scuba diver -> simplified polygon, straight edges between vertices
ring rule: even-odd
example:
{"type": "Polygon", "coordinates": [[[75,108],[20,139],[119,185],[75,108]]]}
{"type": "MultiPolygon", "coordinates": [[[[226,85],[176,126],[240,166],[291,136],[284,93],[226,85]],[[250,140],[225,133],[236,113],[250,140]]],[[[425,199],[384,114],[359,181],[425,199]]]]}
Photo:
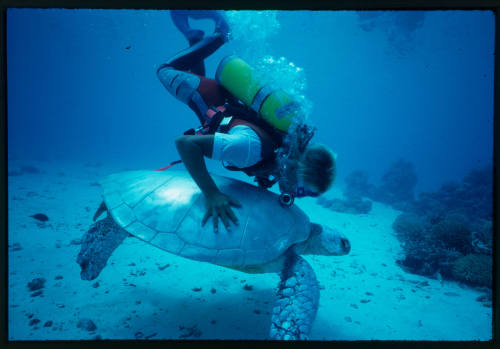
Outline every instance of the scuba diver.
{"type": "Polygon", "coordinates": [[[308,144],[314,133],[314,129],[304,124],[294,122],[294,117],[298,112],[297,105],[284,91],[273,89],[262,84],[245,62],[236,56],[228,56],[219,63],[215,80],[205,77],[204,60],[230,39],[229,27],[222,12],[211,10],[170,10],[171,16],[176,27],[184,34],[190,46],[175,55],[157,69],[157,76],[168,92],[191,108],[198,116],[201,126],[187,131],[175,141],[176,147],[186,168],[205,196],[206,210],[202,225],[212,216],[214,232],[218,233],[218,219],[221,219],[227,230],[231,230],[230,223],[239,224],[231,206],[242,207],[238,201],[220,191],[208,172],[203,157],[221,161],[226,169],[244,172],[254,177],[259,186],[266,189],[278,182],[281,193],[279,202],[283,205],[292,205],[295,197],[317,196],[325,192],[332,184],[336,174],[334,154],[325,146],[320,144],[308,144]],[[199,19],[204,18],[215,20],[215,30],[213,34],[205,36],[204,31],[191,29],[188,22],[188,17],[199,19]]]}

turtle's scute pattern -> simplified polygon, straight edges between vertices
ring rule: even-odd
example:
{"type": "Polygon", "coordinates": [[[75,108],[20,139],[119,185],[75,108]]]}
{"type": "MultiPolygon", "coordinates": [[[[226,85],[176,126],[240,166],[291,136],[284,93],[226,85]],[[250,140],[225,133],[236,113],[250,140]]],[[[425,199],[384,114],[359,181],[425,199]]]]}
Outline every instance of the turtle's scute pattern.
{"type": "Polygon", "coordinates": [[[239,220],[239,225],[233,226],[231,232],[227,232],[221,220],[218,234],[214,232],[211,218],[203,228],[200,222],[205,213],[205,200],[200,190],[186,171],[168,171],[163,172],[149,171],[130,171],[108,176],[101,182],[104,200],[109,211],[114,220],[131,234],[161,249],[188,258],[230,267],[260,266],[277,258],[293,244],[307,239],[309,235],[309,218],[296,206],[285,208],[280,205],[276,194],[249,184],[214,175],[214,180],[221,191],[237,199],[242,204],[242,208],[233,208],[239,220]]]}
{"type": "Polygon", "coordinates": [[[166,251],[176,254],[178,254],[184,246],[185,244],[176,234],[172,233],[158,233],[155,237],[150,243],[155,246],[166,251]]]}
{"type": "Polygon", "coordinates": [[[136,220],[130,225],[126,228],[128,229],[135,232],[135,236],[147,242],[150,242],[158,233],[154,230],[148,227],[139,221],[136,220]]]}
{"type": "Polygon", "coordinates": [[[114,219],[117,224],[125,229],[129,229],[127,227],[137,220],[133,211],[127,204],[123,203],[122,204],[114,208],[112,212],[113,212],[113,217],[114,219]]]}

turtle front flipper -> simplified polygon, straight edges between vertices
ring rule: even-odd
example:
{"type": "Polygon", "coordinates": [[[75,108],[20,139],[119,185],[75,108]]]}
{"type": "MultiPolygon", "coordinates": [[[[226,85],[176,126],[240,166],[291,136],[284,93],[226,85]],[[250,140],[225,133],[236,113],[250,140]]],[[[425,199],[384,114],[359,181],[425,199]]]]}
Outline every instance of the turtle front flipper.
{"type": "Polygon", "coordinates": [[[286,256],[284,268],[281,274],[281,280],[279,284],[278,297],[277,305],[274,307],[273,311],[270,335],[270,339],[289,340],[306,340],[316,315],[319,301],[319,285],[314,272],[312,268],[307,261],[290,250],[286,256]]]}

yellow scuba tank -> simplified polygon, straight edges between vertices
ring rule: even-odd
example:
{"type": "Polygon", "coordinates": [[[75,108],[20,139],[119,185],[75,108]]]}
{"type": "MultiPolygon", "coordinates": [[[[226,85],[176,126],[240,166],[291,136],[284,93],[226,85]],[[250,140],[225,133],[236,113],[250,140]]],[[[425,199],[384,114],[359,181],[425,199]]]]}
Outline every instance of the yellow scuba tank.
{"type": "Polygon", "coordinates": [[[274,89],[265,83],[247,63],[237,56],[231,55],[223,59],[218,66],[215,77],[217,82],[223,86],[234,96],[240,100],[248,107],[255,111],[269,124],[282,131],[287,132],[294,116],[298,114],[300,105],[281,89],[274,89]]]}

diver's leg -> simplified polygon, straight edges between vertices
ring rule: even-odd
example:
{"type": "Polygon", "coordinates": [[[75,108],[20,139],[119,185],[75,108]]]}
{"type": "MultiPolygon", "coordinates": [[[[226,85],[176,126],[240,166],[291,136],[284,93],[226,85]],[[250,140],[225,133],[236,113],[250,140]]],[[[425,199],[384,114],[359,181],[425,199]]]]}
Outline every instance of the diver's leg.
{"type": "MultiPolygon", "coordinates": [[[[157,71],[157,76],[167,90],[175,97],[184,103],[188,104],[191,100],[194,92],[200,84],[200,77],[190,73],[186,72],[187,71],[196,69],[198,63],[202,65],[197,68],[203,71],[199,75],[203,76],[204,72],[203,60],[211,54],[224,43],[224,39],[221,34],[217,34],[205,38],[189,48],[182,51],[160,66],[157,71]]],[[[199,110],[205,110],[208,106],[200,106],[199,110]]],[[[203,101],[198,99],[200,103],[203,101]]]]}
{"type": "MultiPolygon", "coordinates": [[[[190,70],[191,72],[200,76],[206,76],[206,71],[204,62],[204,58],[199,58],[198,62],[194,62],[190,70]]],[[[202,38],[195,37],[190,39],[189,40],[190,47],[202,40],[202,38]]],[[[202,31],[202,35],[204,34],[202,31]]]]}
{"type": "Polygon", "coordinates": [[[195,63],[192,68],[191,71],[195,74],[202,76],[205,76],[206,72],[204,62],[205,61],[201,60],[197,62],[199,63],[195,63]]]}
{"type": "Polygon", "coordinates": [[[177,99],[187,105],[196,113],[201,125],[203,125],[206,121],[206,112],[208,106],[198,90],[203,78],[194,74],[174,69],[168,66],[158,68],[157,75],[160,81],[169,93],[177,99]]]}
{"type": "MultiPolygon", "coordinates": [[[[221,45],[229,39],[230,35],[230,29],[223,11],[209,10],[171,10],[170,13],[173,23],[189,42],[190,48],[187,52],[194,53],[192,57],[184,57],[182,61],[176,61],[172,62],[172,68],[180,70],[189,70],[194,73],[201,76],[205,76],[205,72],[204,59],[215,51],[221,45]],[[215,33],[222,36],[222,42],[217,42],[213,48],[212,46],[214,43],[212,39],[205,40],[203,31],[191,28],[188,19],[189,17],[197,19],[212,19],[215,23],[215,33]],[[197,49],[192,50],[191,47],[201,41],[205,41],[198,45],[197,49]],[[203,49],[198,48],[202,45],[203,49]]],[[[178,54],[182,56],[187,53],[182,52],[178,54]]],[[[177,56],[172,59],[177,60],[177,56]]]]}
{"type": "Polygon", "coordinates": [[[188,104],[191,100],[193,95],[197,90],[198,86],[200,85],[201,79],[199,76],[183,71],[174,69],[168,65],[158,68],[157,75],[160,81],[164,86],[170,94],[182,102],[188,104]]]}
{"type": "Polygon", "coordinates": [[[225,40],[224,36],[218,32],[217,34],[211,35],[204,38],[188,48],[181,51],[172,57],[158,68],[158,71],[167,67],[182,71],[191,71],[199,75],[204,76],[205,70],[196,66],[206,58],[216,51],[218,48],[224,44],[225,40]]]}
{"type": "Polygon", "coordinates": [[[301,257],[293,253],[288,253],[286,258],[285,267],[281,274],[281,280],[279,285],[277,305],[274,307],[270,332],[270,339],[291,340],[303,340],[307,338],[316,315],[319,302],[319,286],[314,272],[310,265],[301,257]]]}

